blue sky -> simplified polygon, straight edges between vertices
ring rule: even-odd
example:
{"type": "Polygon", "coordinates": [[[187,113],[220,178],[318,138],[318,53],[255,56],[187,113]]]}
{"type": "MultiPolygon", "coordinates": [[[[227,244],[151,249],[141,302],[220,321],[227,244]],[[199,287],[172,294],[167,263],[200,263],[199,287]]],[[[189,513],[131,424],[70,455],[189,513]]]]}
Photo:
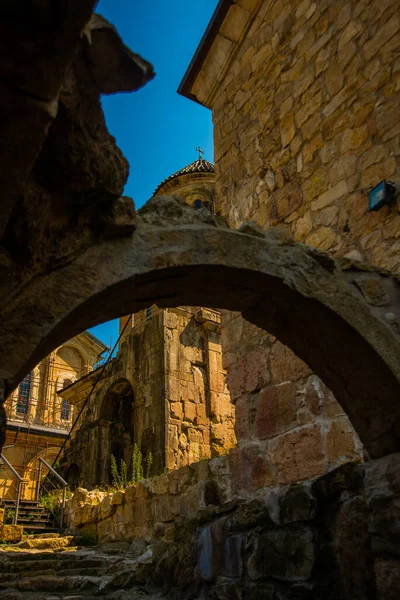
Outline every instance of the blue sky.
{"type": "MultiPolygon", "coordinates": [[[[176,91],[216,7],[218,0],[112,0],[100,0],[95,11],[115,25],[125,44],[151,62],[156,72],[156,78],[136,93],[103,96],[102,100],[108,128],[130,163],[130,175],[124,191],[125,195],[132,197],[137,208],[145,203],[159,183],[171,174],[197,158],[196,148],[199,144],[204,150],[206,159],[213,161],[213,140],[211,112],[197,104],[178,95],[176,91]]],[[[118,334],[118,323],[114,321],[91,329],[94,334],[108,344],[116,341],[118,334]]]]}

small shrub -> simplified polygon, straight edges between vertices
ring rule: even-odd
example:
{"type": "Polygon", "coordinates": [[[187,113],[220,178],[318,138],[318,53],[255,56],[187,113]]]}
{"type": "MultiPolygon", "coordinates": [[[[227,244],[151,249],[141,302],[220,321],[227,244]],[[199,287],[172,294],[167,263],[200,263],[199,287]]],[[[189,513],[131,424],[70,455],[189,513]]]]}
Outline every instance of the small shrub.
{"type": "Polygon", "coordinates": [[[61,515],[61,510],[60,493],[57,491],[55,491],[39,497],[39,504],[44,507],[46,511],[53,515],[53,516],[58,521],[61,515]]]}
{"type": "Polygon", "coordinates": [[[112,486],[107,486],[107,491],[111,492],[121,490],[146,478],[151,477],[151,470],[153,462],[153,457],[151,451],[144,460],[142,454],[137,444],[135,442],[132,454],[132,475],[130,481],[128,478],[128,471],[126,462],[122,459],[121,459],[119,467],[115,455],[111,455],[111,470],[112,486]]]}
{"type": "Polygon", "coordinates": [[[146,477],[147,479],[150,478],[151,474],[151,469],[153,461],[153,457],[151,452],[150,452],[147,457],[146,460],[146,477]]]}
{"type": "Polygon", "coordinates": [[[132,474],[131,483],[133,484],[143,479],[142,453],[135,442],[134,447],[132,454],[132,474]]]}
{"type": "Polygon", "coordinates": [[[14,516],[15,510],[10,508],[5,508],[4,515],[4,521],[3,521],[5,524],[13,522],[12,521],[14,516]]]}
{"type": "Polygon", "coordinates": [[[119,468],[115,456],[111,454],[111,472],[113,488],[116,490],[124,489],[128,486],[127,470],[127,466],[124,460],[122,458],[120,464],[119,468]]]}

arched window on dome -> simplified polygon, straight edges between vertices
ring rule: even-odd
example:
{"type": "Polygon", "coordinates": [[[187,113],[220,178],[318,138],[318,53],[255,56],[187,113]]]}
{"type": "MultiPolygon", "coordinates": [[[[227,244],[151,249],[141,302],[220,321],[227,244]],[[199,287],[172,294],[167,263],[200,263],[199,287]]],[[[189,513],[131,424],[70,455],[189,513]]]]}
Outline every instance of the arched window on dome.
{"type": "Polygon", "coordinates": [[[193,207],[197,210],[203,207],[203,201],[200,199],[196,199],[193,204],[193,207]]]}

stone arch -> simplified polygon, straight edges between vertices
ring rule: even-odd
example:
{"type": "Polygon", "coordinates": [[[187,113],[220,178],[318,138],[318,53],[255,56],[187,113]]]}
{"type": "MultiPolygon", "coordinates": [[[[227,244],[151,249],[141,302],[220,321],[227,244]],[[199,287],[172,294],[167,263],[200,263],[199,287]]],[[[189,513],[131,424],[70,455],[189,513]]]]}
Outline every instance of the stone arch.
{"type": "MultiPolygon", "coordinates": [[[[23,495],[25,499],[33,499],[35,496],[37,481],[39,470],[39,458],[43,458],[51,467],[59,452],[60,447],[51,447],[45,448],[40,451],[30,460],[25,469],[23,476],[23,478],[26,482],[24,488],[23,495]]],[[[41,469],[42,476],[47,474],[48,471],[43,464],[41,469]]]]}
{"type": "Polygon", "coordinates": [[[140,212],[136,231],[131,237],[111,240],[89,250],[59,272],[54,271],[34,281],[23,290],[15,301],[3,309],[9,335],[3,339],[1,365],[10,390],[14,388],[28,370],[53,348],[84,329],[106,320],[138,311],[153,303],[161,307],[181,305],[202,305],[239,311],[250,321],[273,334],[295,352],[330,388],[348,415],[370,455],[374,457],[400,450],[400,339],[396,317],[400,305],[398,284],[387,276],[335,262],[328,256],[289,239],[279,230],[270,229],[266,234],[249,223],[237,231],[217,226],[219,221],[183,205],[174,197],[152,198],[140,212]],[[385,295],[384,303],[369,298],[360,282],[365,277],[372,279],[385,295]],[[18,343],[20,322],[26,322],[24,344],[18,343]]]}
{"type": "Polygon", "coordinates": [[[121,378],[111,384],[104,395],[100,408],[99,419],[99,453],[97,481],[101,482],[110,483],[110,461],[112,455],[116,459],[118,466],[123,459],[129,468],[130,464],[134,441],[134,432],[133,409],[134,395],[132,386],[127,379],[121,378]]]}
{"type": "Polygon", "coordinates": [[[69,345],[62,345],[56,352],[56,362],[57,358],[61,359],[65,365],[65,370],[74,371],[74,374],[78,373],[78,377],[83,374],[84,364],[84,360],[80,351],[73,347],[69,345]]]}

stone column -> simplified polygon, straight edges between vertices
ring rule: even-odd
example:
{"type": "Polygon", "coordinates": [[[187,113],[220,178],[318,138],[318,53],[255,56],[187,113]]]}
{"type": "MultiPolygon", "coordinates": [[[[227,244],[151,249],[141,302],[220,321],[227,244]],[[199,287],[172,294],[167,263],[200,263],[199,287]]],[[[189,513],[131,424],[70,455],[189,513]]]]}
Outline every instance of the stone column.
{"type": "Polygon", "coordinates": [[[38,411],[39,395],[40,369],[38,364],[37,365],[32,371],[31,376],[30,397],[29,404],[28,417],[30,422],[35,422],[38,411]]]}

